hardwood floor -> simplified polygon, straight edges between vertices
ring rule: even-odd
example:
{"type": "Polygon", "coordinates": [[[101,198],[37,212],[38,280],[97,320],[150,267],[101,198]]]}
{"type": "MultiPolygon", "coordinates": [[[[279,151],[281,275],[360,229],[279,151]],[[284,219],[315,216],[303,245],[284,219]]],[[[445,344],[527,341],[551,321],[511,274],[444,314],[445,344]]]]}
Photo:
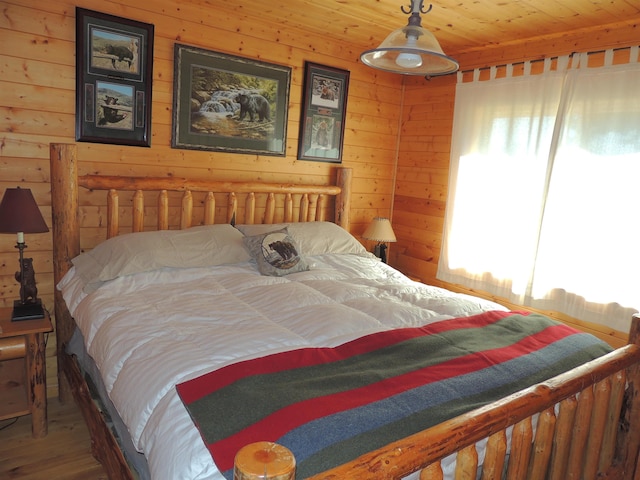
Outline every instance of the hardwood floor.
{"type": "Polygon", "coordinates": [[[11,421],[0,421],[0,479],[41,480],[47,479],[66,480],[107,480],[107,476],[102,467],[91,455],[89,434],[79,411],[74,403],[61,404],[57,398],[48,398],[48,435],[41,439],[33,439],[31,433],[31,416],[19,417],[15,424],[9,425],[11,421]]]}

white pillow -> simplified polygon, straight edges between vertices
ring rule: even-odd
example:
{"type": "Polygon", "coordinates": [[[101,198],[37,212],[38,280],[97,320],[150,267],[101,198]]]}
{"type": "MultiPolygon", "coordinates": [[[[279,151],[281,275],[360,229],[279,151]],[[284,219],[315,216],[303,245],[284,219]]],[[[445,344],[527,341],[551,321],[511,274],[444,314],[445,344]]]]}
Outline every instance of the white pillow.
{"type": "Polygon", "coordinates": [[[264,224],[248,225],[235,225],[245,236],[251,236],[263,234],[284,228],[288,228],[288,234],[296,243],[302,256],[317,255],[329,253],[340,254],[347,254],[368,255],[367,250],[357,239],[339,225],[329,222],[303,222],[299,223],[264,224]]]}
{"type": "Polygon", "coordinates": [[[72,260],[77,272],[85,282],[85,292],[94,290],[103,282],[127,275],[154,270],[165,267],[185,268],[210,266],[248,261],[250,257],[243,244],[243,236],[238,230],[227,224],[194,227],[182,230],[165,230],[133,233],[117,236],[105,241],[88,252],[82,254],[72,260]]]}

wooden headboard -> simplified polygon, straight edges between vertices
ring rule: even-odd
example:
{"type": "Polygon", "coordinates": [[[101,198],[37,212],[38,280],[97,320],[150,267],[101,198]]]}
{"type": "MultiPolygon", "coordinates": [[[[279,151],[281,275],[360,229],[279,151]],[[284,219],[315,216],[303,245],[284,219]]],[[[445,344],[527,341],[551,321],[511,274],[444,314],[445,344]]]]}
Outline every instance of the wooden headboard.
{"type": "MultiPolygon", "coordinates": [[[[347,168],[336,168],[336,185],[283,184],[260,182],[236,182],[168,177],[133,177],[90,175],[78,176],[77,149],[76,144],[50,144],[50,157],[53,233],[54,280],[56,285],[71,267],[71,259],[80,254],[82,248],[91,248],[95,243],[122,233],[156,229],[187,228],[193,225],[225,222],[241,224],[318,221],[324,220],[333,221],[349,231],[350,224],[349,214],[352,171],[347,168]],[[93,233],[88,240],[81,240],[80,203],[81,188],[93,195],[100,195],[106,206],[106,221],[97,226],[82,228],[93,233]],[[330,204],[331,198],[335,198],[332,219],[330,204]],[[174,206],[170,207],[170,199],[174,199],[174,206]],[[179,206],[175,206],[176,195],[179,206]]],[[[57,289],[54,295],[58,353],[73,334],[74,323],[57,289]]]]}

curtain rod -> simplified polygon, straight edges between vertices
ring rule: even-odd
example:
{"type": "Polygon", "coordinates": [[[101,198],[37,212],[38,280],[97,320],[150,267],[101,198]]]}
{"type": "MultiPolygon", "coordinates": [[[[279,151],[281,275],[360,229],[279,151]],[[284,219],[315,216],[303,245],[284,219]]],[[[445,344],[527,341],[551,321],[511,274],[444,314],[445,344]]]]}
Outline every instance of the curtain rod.
{"type": "MultiPolygon", "coordinates": [[[[462,70],[459,72],[463,74],[472,73],[476,70],[489,70],[492,68],[505,68],[509,65],[522,65],[527,62],[534,63],[544,62],[547,58],[542,58],[540,59],[524,60],[510,63],[500,64],[492,66],[487,66],[470,69],[462,70]]],[[[586,52],[587,55],[600,54],[604,53],[609,49],[600,49],[602,50],[597,50],[586,52]]],[[[630,49],[634,46],[627,46],[625,47],[618,47],[611,49],[615,52],[630,49]]],[[[549,58],[551,60],[556,60],[563,55],[556,55],[549,58]]],[[[573,51],[568,56],[570,57],[582,53],[573,51]]]]}

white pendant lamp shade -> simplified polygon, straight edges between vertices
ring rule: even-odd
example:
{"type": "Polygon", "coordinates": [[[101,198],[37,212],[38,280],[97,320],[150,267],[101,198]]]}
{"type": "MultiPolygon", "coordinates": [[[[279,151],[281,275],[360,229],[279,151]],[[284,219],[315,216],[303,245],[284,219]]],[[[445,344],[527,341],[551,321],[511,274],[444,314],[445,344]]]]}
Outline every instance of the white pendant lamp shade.
{"type": "Polygon", "coordinates": [[[433,34],[421,26],[420,13],[427,13],[431,8],[426,11],[422,9],[423,0],[412,0],[412,10],[408,25],[393,31],[377,48],[366,51],[361,54],[361,61],[371,67],[386,71],[408,75],[435,76],[449,74],[458,70],[459,64],[453,59],[445,55],[437,40],[433,34]]]}

